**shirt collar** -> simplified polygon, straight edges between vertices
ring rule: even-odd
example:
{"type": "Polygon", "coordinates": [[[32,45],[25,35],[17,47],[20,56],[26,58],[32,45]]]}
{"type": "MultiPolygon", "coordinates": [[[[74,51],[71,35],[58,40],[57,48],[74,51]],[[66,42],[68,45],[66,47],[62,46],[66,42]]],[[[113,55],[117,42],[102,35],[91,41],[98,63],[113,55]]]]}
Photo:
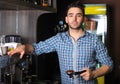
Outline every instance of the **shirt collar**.
{"type": "MultiPolygon", "coordinates": [[[[89,35],[89,31],[88,33],[85,29],[84,32],[84,33],[82,37],[88,36],[89,35]]],[[[67,30],[65,33],[65,36],[70,37],[69,32],[67,30]]]]}

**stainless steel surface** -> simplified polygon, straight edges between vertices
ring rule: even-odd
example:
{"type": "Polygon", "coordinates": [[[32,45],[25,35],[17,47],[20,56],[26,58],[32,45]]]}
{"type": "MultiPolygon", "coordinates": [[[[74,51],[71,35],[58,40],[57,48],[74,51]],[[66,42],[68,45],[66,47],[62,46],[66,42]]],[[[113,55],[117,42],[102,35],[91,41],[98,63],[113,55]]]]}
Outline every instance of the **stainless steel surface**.
{"type": "Polygon", "coordinates": [[[44,13],[50,13],[46,11],[36,10],[19,10],[21,11],[15,10],[16,11],[10,10],[5,10],[7,11],[2,10],[4,11],[0,12],[0,35],[20,35],[23,39],[24,37],[24,41],[28,43],[36,42],[37,36],[36,38],[37,31],[36,33],[37,29],[37,21],[39,17],[40,16],[44,13]]]}

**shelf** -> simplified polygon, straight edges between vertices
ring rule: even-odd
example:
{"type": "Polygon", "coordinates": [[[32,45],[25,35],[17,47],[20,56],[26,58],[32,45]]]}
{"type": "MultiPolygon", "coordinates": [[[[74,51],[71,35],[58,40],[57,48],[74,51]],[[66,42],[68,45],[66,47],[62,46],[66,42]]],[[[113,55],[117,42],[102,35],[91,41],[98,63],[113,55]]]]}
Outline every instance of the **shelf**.
{"type": "Polygon", "coordinates": [[[38,5],[32,4],[34,3],[29,3],[19,0],[0,0],[0,10],[41,10],[46,11],[57,12],[57,9],[52,7],[45,7],[38,5]]]}

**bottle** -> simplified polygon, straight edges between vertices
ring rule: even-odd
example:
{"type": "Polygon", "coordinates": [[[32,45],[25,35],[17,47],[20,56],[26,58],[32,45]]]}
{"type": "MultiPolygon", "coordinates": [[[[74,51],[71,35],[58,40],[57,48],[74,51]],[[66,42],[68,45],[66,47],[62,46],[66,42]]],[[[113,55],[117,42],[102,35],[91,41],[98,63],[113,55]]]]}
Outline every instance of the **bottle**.
{"type": "Polygon", "coordinates": [[[29,0],[29,2],[34,4],[37,5],[38,4],[37,0],[29,0]]]}
{"type": "Polygon", "coordinates": [[[41,5],[44,6],[51,6],[51,0],[41,0],[41,5]]]}

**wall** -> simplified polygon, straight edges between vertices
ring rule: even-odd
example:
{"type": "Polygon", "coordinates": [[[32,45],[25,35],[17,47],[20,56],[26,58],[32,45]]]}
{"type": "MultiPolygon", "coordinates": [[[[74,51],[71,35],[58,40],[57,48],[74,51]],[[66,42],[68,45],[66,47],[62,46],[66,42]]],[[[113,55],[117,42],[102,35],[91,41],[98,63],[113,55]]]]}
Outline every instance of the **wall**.
{"type": "Polygon", "coordinates": [[[25,40],[25,42],[29,43],[37,41],[36,40],[36,34],[37,20],[40,15],[44,13],[48,13],[46,11],[34,10],[1,10],[0,13],[0,35],[4,34],[5,35],[14,34],[21,35],[25,40]]]}
{"type": "Polygon", "coordinates": [[[115,68],[115,72],[114,70],[115,76],[114,80],[115,78],[114,82],[115,80],[115,84],[120,84],[120,1],[118,0],[116,0],[115,3],[115,12],[114,19],[115,17],[114,24],[115,22],[114,31],[114,41],[113,39],[114,43],[114,53],[113,53],[115,61],[114,60],[115,68]]]}

